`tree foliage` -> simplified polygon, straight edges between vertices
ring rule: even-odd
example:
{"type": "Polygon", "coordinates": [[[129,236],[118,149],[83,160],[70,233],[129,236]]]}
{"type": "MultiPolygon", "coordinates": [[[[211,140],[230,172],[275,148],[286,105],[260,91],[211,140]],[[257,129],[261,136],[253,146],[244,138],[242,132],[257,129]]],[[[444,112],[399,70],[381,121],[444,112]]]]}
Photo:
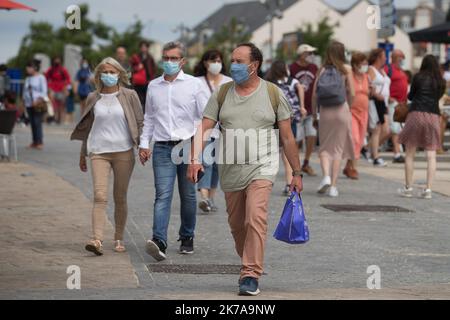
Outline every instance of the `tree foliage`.
{"type": "Polygon", "coordinates": [[[328,45],[332,39],[334,34],[334,29],[340,25],[338,23],[330,24],[328,17],[324,17],[318,22],[316,27],[314,28],[313,24],[309,23],[307,24],[300,30],[303,38],[303,42],[317,48],[317,54],[323,57],[326,51],[328,45]]]}
{"type": "MultiPolygon", "coordinates": [[[[14,67],[23,68],[30,59],[37,53],[43,53],[51,57],[58,56],[63,56],[65,44],[70,44],[79,45],[82,49],[82,55],[88,59],[94,65],[101,61],[104,57],[114,55],[115,49],[117,45],[124,45],[128,50],[128,52],[137,52],[139,42],[144,39],[142,33],[144,27],[142,23],[138,18],[123,32],[119,32],[113,27],[106,24],[100,18],[96,21],[89,19],[88,15],[89,11],[89,6],[85,4],[80,5],[81,23],[81,29],[68,29],[65,24],[61,27],[55,28],[50,24],[46,22],[31,22],[29,33],[23,37],[17,56],[7,62],[9,66],[14,67]]],[[[64,21],[66,21],[68,14],[64,13],[64,21]]]]}
{"type": "Polygon", "coordinates": [[[214,33],[207,43],[207,49],[212,49],[212,48],[220,50],[224,56],[224,60],[227,62],[233,50],[238,44],[248,42],[251,38],[251,34],[243,24],[239,23],[238,18],[237,20],[234,16],[227,25],[223,25],[220,31],[214,33]]]}

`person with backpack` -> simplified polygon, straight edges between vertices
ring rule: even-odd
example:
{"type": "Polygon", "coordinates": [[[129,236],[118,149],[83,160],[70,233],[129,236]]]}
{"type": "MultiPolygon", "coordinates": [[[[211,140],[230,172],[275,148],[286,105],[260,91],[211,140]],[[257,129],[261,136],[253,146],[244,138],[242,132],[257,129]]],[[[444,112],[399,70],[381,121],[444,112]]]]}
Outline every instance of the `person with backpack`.
{"type": "Polygon", "coordinates": [[[48,99],[47,84],[46,78],[41,74],[39,73],[40,67],[40,60],[32,60],[27,63],[26,68],[27,76],[24,83],[23,96],[23,102],[31,124],[32,138],[32,142],[29,146],[29,148],[41,150],[43,149],[43,132],[42,123],[44,114],[45,112],[41,105],[45,104],[45,99],[48,99]]]}
{"type": "Polygon", "coordinates": [[[49,92],[49,96],[52,101],[53,106],[55,110],[55,120],[58,125],[65,121],[66,109],[66,100],[69,94],[68,86],[71,86],[71,81],[70,76],[66,68],[62,66],[61,58],[57,56],[53,58],[51,67],[47,71],[45,74],[48,84],[49,92]]]}
{"type": "Polygon", "coordinates": [[[429,54],[425,56],[422,62],[419,73],[414,76],[408,98],[411,103],[404,127],[399,137],[399,142],[406,146],[405,172],[405,185],[402,189],[398,190],[402,196],[410,198],[413,196],[413,187],[414,159],[417,148],[422,148],[426,150],[428,163],[426,188],[421,193],[421,197],[425,199],[432,199],[432,185],[436,170],[436,151],[441,147],[440,134],[440,116],[439,101],[444,94],[446,86],[439,69],[439,64],[435,56],[429,54]]]}
{"type": "MultiPolygon", "coordinates": [[[[145,70],[146,76],[146,81],[145,85],[148,86],[148,83],[152,80],[156,78],[157,71],[157,67],[155,61],[153,57],[149,51],[150,46],[150,42],[146,40],[142,40],[139,44],[139,53],[138,55],[142,63],[145,70]]],[[[144,95],[143,107],[144,106],[145,108],[145,103],[146,95],[144,95]]]]}
{"type": "Polygon", "coordinates": [[[230,72],[233,82],[225,84],[211,96],[204,112],[202,122],[195,135],[190,154],[190,163],[187,174],[190,181],[197,182],[199,172],[203,170],[200,158],[206,137],[205,134],[219,122],[221,129],[220,153],[225,159],[219,165],[220,185],[225,194],[229,225],[235,242],[235,248],[242,264],[239,281],[239,295],[255,296],[259,294],[259,280],[263,273],[263,267],[268,215],[269,199],[278,169],[278,146],[274,126],[279,129],[280,140],[293,171],[293,178],[289,189],[301,192],[303,188],[300,162],[297,145],[291,127],[292,109],[282,91],[274,83],[267,82],[258,76],[263,60],[262,52],[253,43],[244,43],[237,46],[232,53],[230,72]]]}
{"type": "MultiPolygon", "coordinates": [[[[294,112],[291,121],[291,125],[294,136],[297,141],[297,125],[303,118],[307,116],[307,111],[304,106],[304,99],[305,95],[303,87],[298,80],[290,76],[289,75],[289,71],[285,62],[280,60],[277,60],[273,62],[266,76],[266,80],[267,80],[277,85],[283,92],[291,106],[294,112]]],[[[292,177],[292,170],[286,157],[284,151],[282,154],[282,158],[285,170],[285,177],[286,185],[283,190],[283,195],[288,196],[292,177]]]]}
{"type": "Polygon", "coordinates": [[[331,197],[338,197],[337,181],[342,159],[347,159],[354,160],[354,152],[352,138],[352,124],[351,115],[349,107],[352,104],[354,96],[353,77],[351,69],[345,65],[346,61],[346,51],[344,45],[336,41],[332,41],[328,47],[326,53],[324,63],[318,73],[318,79],[314,87],[313,94],[313,114],[316,123],[320,112],[319,134],[320,146],[319,154],[323,177],[318,188],[318,194],[326,194],[331,197]]]}
{"type": "MultiPolygon", "coordinates": [[[[214,48],[205,52],[196,66],[193,74],[201,80],[202,89],[209,99],[214,91],[218,90],[220,86],[233,80],[225,74],[225,66],[222,53],[214,48]]],[[[218,210],[214,200],[218,184],[219,176],[217,163],[214,159],[216,155],[214,148],[211,152],[205,152],[203,165],[204,167],[204,176],[199,181],[197,187],[200,193],[201,199],[198,205],[201,210],[206,213],[213,211],[214,212],[218,210]]],[[[208,149],[215,146],[218,141],[220,134],[218,126],[216,125],[207,144],[208,149]]]]}
{"type": "Polygon", "coordinates": [[[137,93],[141,102],[143,109],[144,113],[145,104],[148,82],[146,76],[146,72],[143,64],[141,60],[137,54],[134,54],[130,59],[131,68],[132,70],[131,83],[134,89],[137,93]]]}

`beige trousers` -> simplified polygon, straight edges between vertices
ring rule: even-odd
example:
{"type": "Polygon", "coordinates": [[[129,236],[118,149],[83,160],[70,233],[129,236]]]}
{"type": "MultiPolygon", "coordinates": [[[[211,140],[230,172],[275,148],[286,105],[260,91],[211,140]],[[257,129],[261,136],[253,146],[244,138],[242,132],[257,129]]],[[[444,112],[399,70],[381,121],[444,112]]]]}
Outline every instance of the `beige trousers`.
{"type": "Polygon", "coordinates": [[[128,210],[127,203],[127,192],[129,183],[135,163],[134,151],[131,148],[129,151],[113,153],[95,154],[90,155],[94,192],[94,202],[92,214],[93,234],[93,238],[99,240],[103,241],[104,233],[104,228],[106,220],[106,211],[108,199],[108,189],[110,172],[113,171],[114,177],[113,192],[115,208],[114,209],[115,231],[114,240],[123,240],[123,235],[126,223],[128,210]]]}
{"type": "Polygon", "coordinates": [[[255,180],[250,183],[246,189],[235,192],[226,192],[225,195],[228,215],[228,220],[235,243],[236,250],[242,261],[241,275],[240,278],[251,277],[259,279],[263,273],[264,254],[267,231],[268,204],[272,188],[272,182],[268,180],[255,180]]]}

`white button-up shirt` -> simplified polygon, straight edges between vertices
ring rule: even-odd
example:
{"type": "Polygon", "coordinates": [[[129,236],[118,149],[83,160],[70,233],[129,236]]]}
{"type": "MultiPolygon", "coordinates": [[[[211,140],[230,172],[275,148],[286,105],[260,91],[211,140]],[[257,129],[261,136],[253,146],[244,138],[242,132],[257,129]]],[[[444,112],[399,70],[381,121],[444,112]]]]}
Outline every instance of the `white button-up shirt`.
{"type": "Polygon", "coordinates": [[[176,79],[171,82],[165,80],[162,76],[150,82],[148,86],[144,120],[144,126],[140,141],[140,148],[149,148],[150,142],[185,140],[191,138],[195,133],[197,127],[200,123],[203,116],[203,112],[208,100],[208,96],[202,89],[201,81],[199,79],[180,71],[176,79]]]}

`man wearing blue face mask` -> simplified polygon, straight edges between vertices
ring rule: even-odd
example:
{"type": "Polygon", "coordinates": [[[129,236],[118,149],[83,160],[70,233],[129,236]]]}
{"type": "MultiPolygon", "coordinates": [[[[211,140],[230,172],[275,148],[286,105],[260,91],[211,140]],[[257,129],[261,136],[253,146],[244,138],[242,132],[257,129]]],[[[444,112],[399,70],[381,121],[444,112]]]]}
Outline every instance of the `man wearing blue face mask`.
{"type": "Polygon", "coordinates": [[[167,234],[174,184],[177,177],[181,204],[181,225],[179,230],[180,254],[192,254],[194,250],[193,240],[196,222],[196,194],[195,185],[186,178],[187,164],[176,164],[172,159],[172,151],[182,157],[182,153],[177,152],[179,146],[174,150],[177,145],[182,145],[193,137],[196,127],[201,120],[202,114],[207,102],[207,97],[202,88],[200,80],[183,72],[182,68],[186,62],[184,46],[178,42],[170,42],[163,47],[163,67],[164,75],[150,82],[147,91],[144,124],[139,153],[141,164],[145,164],[153,153],[153,169],[156,195],[155,193],[153,228],[152,239],[147,241],[146,252],[158,261],[165,260],[168,238],[167,234]]]}
{"type": "Polygon", "coordinates": [[[222,134],[220,146],[220,154],[226,157],[219,165],[219,172],[221,187],[225,193],[229,224],[235,243],[235,248],[242,261],[242,265],[239,283],[239,295],[259,295],[259,279],[263,273],[263,265],[266,235],[269,198],[278,169],[279,150],[273,130],[274,126],[278,126],[280,139],[287,158],[293,170],[293,178],[289,190],[300,192],[303,188],[301,174],[301,169],[296,142],[291,127],[292,108],[281,90],[274,84],[265,81],[257,75],[263,61],[262,53],[254,44],[246,43],[238,46],[232,53],[231,76],[234,81],[223,85],[210,98],[205,110],[201,126],[197,132],[191,150],[191,164],[188,169],[188,177],[193,182],[198,181],[198,173],[203,170],[199,156],[202,152],[203,140],[209,138],[204,134],[216,126],[217,121],[221,124],[222,134]],[[244,145],[238,143],[235,154],[235,141],[244,134],[247,141],[244,145]],[[240,160],[242,154],[245,159],[240,160]]]}

